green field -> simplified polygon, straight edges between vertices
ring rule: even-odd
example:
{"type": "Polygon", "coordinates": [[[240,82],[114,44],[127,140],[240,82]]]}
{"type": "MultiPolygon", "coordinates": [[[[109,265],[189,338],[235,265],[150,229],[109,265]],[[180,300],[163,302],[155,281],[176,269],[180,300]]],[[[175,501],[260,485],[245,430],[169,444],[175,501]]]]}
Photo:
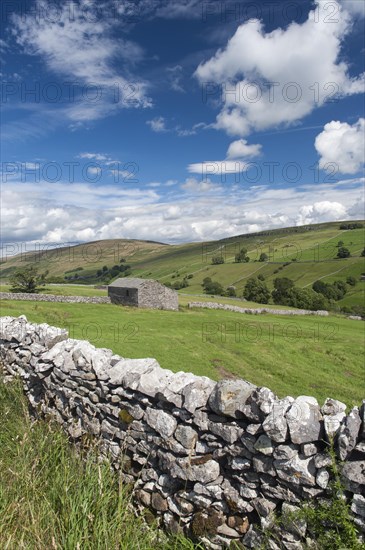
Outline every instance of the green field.
{"type": "Polygon", "coordinates": [[[364,359],[363,354],[364,326],[362,322],[349,320],[339,316],[321,317],[280,317],[267,314],[259,316],[245,315],[232,312],[202,309],[190,310],[184,307],[178,312],[135,309],[106,304],[63,304],[3,301],[1,307],[1,315],[19,316],[24,313],[31,322],[42,322],[69,329],[71,337],[88,340],[98,347],[108,347],[125,358],[155,357],[161,366],[176,372],[180,370],[208,376],[214,379],[240,377],[261,386],[267,386],[281,396],[313,395],[322,403],[326,397],[332,397],[346,402],[349,406],[359,404],[365,393],[364,359]]]}
{"type": "MultiPolygon", "coordinates": [[[[79,284],[80,285],[71,285],[67,284],[63,285],[51,285],[47,284],[45,287],[41,287],[39,291],[40,294],[47,294],[51,295],[64,296],[87,296],[91,297],[96,296],[106,296],[108,292],[104,289],[97,289],[92,286],[79,284]]],[[[0,292],[10,292],[10,285],[2,283],[4,284],[0,284],[0,292]]]]}
{"type": "Polygon", "coordinates": [[[293,280],[298,287],[308,287],[319,278],[328,283],[338,279],[346,280],[347,276],[354,276],[358,282],[357,286],[350,289],[343,301],[338,305],[355,305],[364,303],[364,282],[360,282],[361,275],[365,272],[365,258],[360,256],[365,244],[365,236],[364,229],[340,230],[341,221],[330,223],[274,230],[253,234],[237,236],[217,241],[171,245],[142,241],[125,240],[121,239],[95,242],[36,253],[29,253],[11,257],[3,251],[3,261],[0,265],[0,280],[5,282],[14,270],[29,263],[36,264],[40,271],[49,270],[49,275],[63,277],[69,272],[82,267],[77,273],[81,277],[95,276],[96,271],[105,265],[110,268],[124,258],[132,269],[132,276],[155,279],[163,283],[172,283],[180,281],[187,275],[193,275],[188,281],[190,286],[184,289],[184,293],[198,294],[202,292],[201,283],[206,276],[226,287],[232,285],[236,287],[237,295],[241,295],[248,278],[260,274],[264,275],[270,290],[276,277],[287,277],[293,280]],[[234,263],[234,256],[243,247],[248,249],[249,263],[234,263]],[[344,259],[336,259],[339,240],[351,251],[351,257],[344,259]],[[226,262],[222,265],[212,265],[211,260],[214,255],[222,255],[226,262]],[[266,253],[270,259],[266,262],[258,262],[261,252],[266,253]]]}

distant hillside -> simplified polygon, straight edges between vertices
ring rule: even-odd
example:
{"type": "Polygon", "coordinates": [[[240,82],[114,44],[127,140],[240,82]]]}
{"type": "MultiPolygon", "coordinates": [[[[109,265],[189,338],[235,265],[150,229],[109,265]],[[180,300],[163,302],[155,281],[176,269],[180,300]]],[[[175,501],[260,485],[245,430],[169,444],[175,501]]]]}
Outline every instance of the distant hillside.
{"type": "Polygon", "coordinates": [[[4,280],[19,266],[36,263],[41,271],[49,270],[49,275],[75,282],[96,283],[103,280],[100,271],[118,266],[129,265],[133,275],[173,284],[186,278],[189,286],[183,289],[184,293],[198,294],[202,292],[201,283],[206,276],[226,287],[233,285],[236,289],[237,295],[241,295],[248,277],[263,275],[271,288],[275,277],[284,276],[294,280],[298,287],[309,287],[317,278],[328,282],[353,276],[359,281],[341,301],[342,305],[352,305],[364,303],[364,282],[360,282],[361,274],[365,272],[365,263],[361,253],[365,245],[364,228],[352,229],[339,229],[345,223],[364,223],[364,221],[353,222],[337,222],[271,230],[201,243],[192,243],[180,245],[169,245],[150,241],[128,240],[106,240],[41,252],[18,255],[2,262],[0,266],[0,277],[4,280]],[[235,256],[242,248],[246,248],[250,259],[249,263],[234,263],[235,256]],[[351,253],[351,257],[346,259],[336,258],[340,241],[351,253]],[[213,256],[223,256],[224,264],[212,265],[213,256]],[[267,256],[267,261],[259,261],[261,253],[267,256]]]}

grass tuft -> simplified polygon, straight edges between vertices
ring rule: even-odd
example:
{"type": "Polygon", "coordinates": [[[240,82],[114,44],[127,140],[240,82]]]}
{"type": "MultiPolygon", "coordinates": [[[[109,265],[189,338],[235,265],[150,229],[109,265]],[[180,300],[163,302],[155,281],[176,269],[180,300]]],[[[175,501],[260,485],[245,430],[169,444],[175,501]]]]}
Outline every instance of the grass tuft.
{"type": "Polygon", "coordinates": [[[180,536],[168,536],[154,524],[149,528],[141,516],[137,517],[131,506],[131,492],[123,482],[121,475],[112,471],[107,461],[99,462],[95,452],[91,452],[83,459],[71,445],[62,430],[52,422],[32,421],[28,414],[26,400],[22,393],[21,382],[5,384],[0,376],[0,519],[0,547],[4,550],[22,549],[33,550],[114,550],[149,550],[153,548],[164,550],[192,550],[197,547],[190,541],[180,536]]]}

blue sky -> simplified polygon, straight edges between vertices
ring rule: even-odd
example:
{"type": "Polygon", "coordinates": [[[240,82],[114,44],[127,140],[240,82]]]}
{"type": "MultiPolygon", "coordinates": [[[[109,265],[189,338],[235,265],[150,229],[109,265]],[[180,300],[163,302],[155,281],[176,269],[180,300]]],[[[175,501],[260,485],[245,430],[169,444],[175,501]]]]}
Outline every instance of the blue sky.
{"type": "Polygon", "coordinates": [[[364,217],[364,27],[365,1],[357,0],[203,2],[195,0],[125,0],[77,1],[16,0],[2,3],[3,37],[1,42],[2,74],[2,242],[53,243],[58,244],[110,238],[149,239],[172,243],[207,240],[271,228],[364,217]]]}

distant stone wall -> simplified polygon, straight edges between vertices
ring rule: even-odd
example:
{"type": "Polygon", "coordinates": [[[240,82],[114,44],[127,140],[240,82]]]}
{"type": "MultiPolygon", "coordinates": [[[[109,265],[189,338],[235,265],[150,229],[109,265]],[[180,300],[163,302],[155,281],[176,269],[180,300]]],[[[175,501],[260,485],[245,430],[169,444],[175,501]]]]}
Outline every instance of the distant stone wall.
{"type": "MultiPolygon", "coordinates": [[[[228,548],[232,540],[243,542],[244,548],[259,549],[263,539],[260,529],[272,526],[274,512],[286,514],[298,509],[299,504],[327,497],[331,475],[330,460],[326,452],[329,436],[335,436],[335,448],[339,461],[343,461],[342,475],[356,525],[365,536],[365,401],[346,415],[344,403],[328,398],[321,408],[313,397],[279,398],[267,388],[255,386],[243,380],[223,380],[217,383],[208,378],[182,372],[176,373],[162,369],[154,359],[125,359],[106,349],[97,349],[88,342],[68,338],[67,331],[43,324],[31,324],[23,317],[0,317],[0,354],[7,379],[17,375],[22,378],[26,395],[35,414],[56,419],[76,444],[92,438],[99,442],[101,453],[109,456],[115,468],[124,471],[123,479],[134,484],[135,505],[150,508],[170,531],[181,531],[202,541],[210,549],[228,548]]],[[[305,522],[294,523],[289,521],[278,533],[279,539],[270,539],[270,549],[301,550],[304,542],[311,543],[305,522]]]]}
{"type": "Polygon", "coordinates": [[[97,297],[77,296],[67,296],[46,294],[28,293],[24,293],[0,292],[0,299],[9,300],[36,301],[52,302],[75,303],[111,303],[110,298],[106,296],[97,297]]]}
{"type": "Polygon", "coordinates": [[[265,314],[265,313],[277,315],[288,315],[301,316],[305,315],[328,316],[330,312],[323,310],[313,311],[309,310],[299,309],[294,309],[288,310],[284,309],[264,308],[266,307],[258,308],[248,308],[226,304],[221,304],[213,302],[189,302],[188,307],[193,308],[223,309],[224,310],[237,312],[247,314],[265,314]]]}

